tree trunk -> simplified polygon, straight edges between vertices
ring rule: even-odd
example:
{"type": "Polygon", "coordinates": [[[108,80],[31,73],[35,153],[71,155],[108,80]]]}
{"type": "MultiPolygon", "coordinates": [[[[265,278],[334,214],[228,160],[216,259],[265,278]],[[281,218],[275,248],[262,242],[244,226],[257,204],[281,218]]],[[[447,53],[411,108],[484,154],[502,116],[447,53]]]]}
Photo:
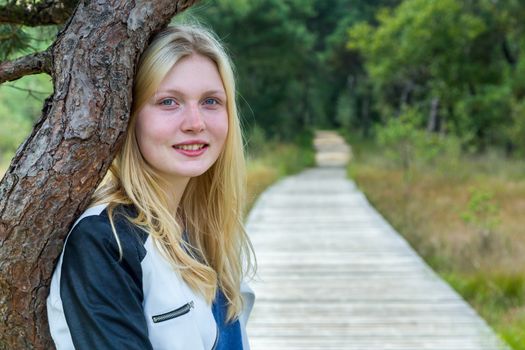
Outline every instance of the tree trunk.
{"type": "Polygon", "coordinates": [[[431,103],[431,107],[429,116],[427,124],[427,131],[430,132],[439,132],[441,128],[439,114],[438,115],[439,109],[439,105],[440,101],[439,97],[433,97],[431,103]]]}
{"type": "Polygon", "coordinates": [[[414,83],[411,81],[406,81],[403,86],[403,89],[400,97],[400,101],[399,112],[401,113],[404,106],[406,106],[410,104],[411,94],[414,88],[414,83]]]}
{"type": "Polygon", "coordinates": [[[54,94],[45,102],[41,117],[28,138],[19,148],[0,185],[0,301],[0,349],[53,349],[48,329],[45,302],[55,261],[62,248],[63,241],[75,217],[86,208],[92,193],[103,177],[124,137],[131,104],[132,80],[136,63],[150,36],[166,25],[175,14],[192,5],[196,0],[148,0],[126,1],[111,0],[107,1],[81,1],[57,38],[52,49],[54,94]]]}

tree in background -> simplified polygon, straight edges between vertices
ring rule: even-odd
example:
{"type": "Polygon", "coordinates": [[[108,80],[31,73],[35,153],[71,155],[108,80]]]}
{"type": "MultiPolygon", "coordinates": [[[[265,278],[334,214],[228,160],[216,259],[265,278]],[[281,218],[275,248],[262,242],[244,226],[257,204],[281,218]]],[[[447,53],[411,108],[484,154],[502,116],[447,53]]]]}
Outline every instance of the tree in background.
{"type": "Polygon", "coordinates": [[[318,7],[322,7],[332,15],[327,17],[317,26],[325,28],[326,36],[324,40],[325,45],[321,54],[323,68],[327,71],[325,77],[328,88],[329,96],[324,102],[326,112],[332,125],[348,129],[361,130],[365,136],[369,136],[372,125],[379,120],[379,116],[373,109],[370,91],[372,87],[370,79],[366,74],[363,58],[357,51],[347,49],[348,35],[348,28],[359,22],[374,22],[377,9],[384,8],[388,9],[397,5],[401,0],[385,0],[357,1],[339,0],[334,3],[330,2],[318,2],[318,7]],[[332,28],[328,32],[327,28],[332,28]]]}
{"type": "Polygon", "coordinates": [[[173,15],[192,5],[194,0],[169,1],[165,0],[133,2],[125,1],[88,2],[82,1],[33,0],[17,0],[0,2],[0,32],[3,36],[2,53],[8,57],[28,43],[27,30],[19,26],[62,25],[52,46],[42,51],[0,63],[0,83],[15,80],[25,75],[44,72],[52,76],[54,92],[45,102],[41,116],[30,135],[19,148],[0,184],[0,307],[3,320],[0,326],[0,349],[49,349],[53,347],[48,332],[45,308],[48,286],[55,260],[59,254],[63,240],[73,220],[87,206],[92,193],[106,172],[125,133],[131,105],[131,88],[135,65],[150,36],[169,22],[173,15]]]}
{"type": "Polygon", "coordinates": [[[523,94],[524,74],[519,75],[523,69],[523,34],[525,27],[519,20],[524,13],[525,6],[516,1],[495,4],[491,1],[470,1],[446,0],[440,1],[406,0],[392,10],[379,10],[376,14],[376,22],[368,21],[354,24],[350,29],[348,47],[359,53],[363,60],[366,73],[371,82],[372,88],[370,94],[374,102],[373,108],[385,119],[396,117],[405,105],[418,109],[423,117],[421,127],[433,132],[447,132],[460,136],[466,145],[482,150],[491,145],[505,147],[510,150],[523,143],[523,94]]]}

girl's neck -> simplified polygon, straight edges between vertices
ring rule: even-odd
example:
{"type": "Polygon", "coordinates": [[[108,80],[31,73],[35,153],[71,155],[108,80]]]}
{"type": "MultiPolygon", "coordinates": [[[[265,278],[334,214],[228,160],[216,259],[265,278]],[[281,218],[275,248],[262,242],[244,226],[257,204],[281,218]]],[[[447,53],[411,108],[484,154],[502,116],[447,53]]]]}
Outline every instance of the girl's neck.
{"type": "Polygon", "coordinates": [[[167,196],[168,208],[173,215],[176,215],[179,206],[186,187],[190,179],[191,178],[178,178],[172,179],[167,181],[167,186],[164,190],[167,196]]]}

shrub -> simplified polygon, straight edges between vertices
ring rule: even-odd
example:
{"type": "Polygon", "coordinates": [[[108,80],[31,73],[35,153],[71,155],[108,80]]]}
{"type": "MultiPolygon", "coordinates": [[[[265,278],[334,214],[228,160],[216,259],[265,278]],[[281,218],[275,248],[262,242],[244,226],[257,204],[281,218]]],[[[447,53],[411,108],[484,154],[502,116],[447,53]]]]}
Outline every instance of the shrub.
{"type": "Polygon", "coordinates": [[[499,207],[494,202],[493,196],[491,192],[477,188],[470,188],[470,195],[466,210],[461,213],[461,218],[467,223],[473,225],[479,235],[479,246],[482,251],[487,252],[492,250],[493,248],[495,237],[495,228],[500,224],[499,215],[499,207]]]}

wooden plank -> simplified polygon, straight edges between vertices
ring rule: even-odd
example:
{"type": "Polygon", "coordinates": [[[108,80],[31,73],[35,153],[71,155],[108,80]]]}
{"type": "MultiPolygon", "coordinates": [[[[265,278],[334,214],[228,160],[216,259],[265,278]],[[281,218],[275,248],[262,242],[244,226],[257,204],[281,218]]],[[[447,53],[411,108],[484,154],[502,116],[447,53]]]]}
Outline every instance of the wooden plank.
{"type": "Polygon", "coordinates": [[[433,350],[493,350],[508,349],[468,304],[431,270],[402,237],[378,214],[352,182],[346,179],[344,168],[330,167],[311,169],[282,181],[272,187],[261,196],[250,214],[247,225],[258,259],[259,271],[257,280],[250,282],[256,293],[256,302],[248,327],[252,350],[374,349],[433,350]]]}

